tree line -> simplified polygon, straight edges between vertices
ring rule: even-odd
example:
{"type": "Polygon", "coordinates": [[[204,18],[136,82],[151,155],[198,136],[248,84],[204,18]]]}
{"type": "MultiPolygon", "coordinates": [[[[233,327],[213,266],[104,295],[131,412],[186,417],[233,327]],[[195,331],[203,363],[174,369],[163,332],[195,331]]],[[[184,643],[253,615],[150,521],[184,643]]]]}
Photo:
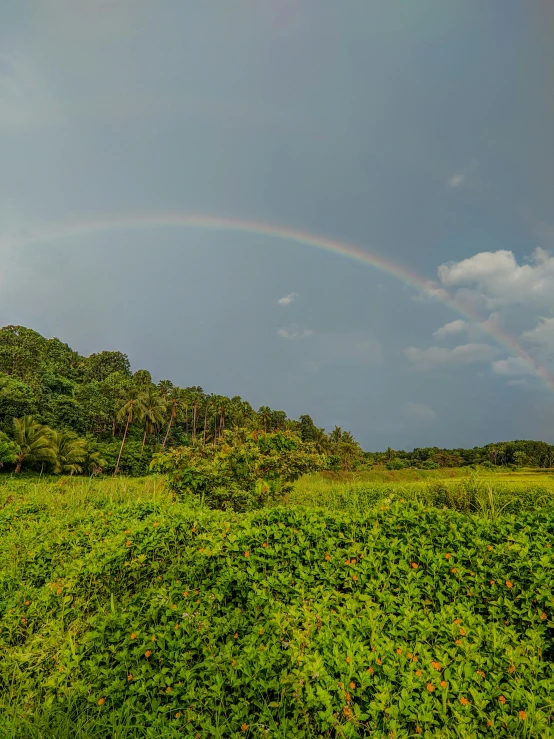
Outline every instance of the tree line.
{"type": "Polygon", "coordinates": [[[411,451],[364,452],[350,432],[336,427],[329,433],[316,425],[307,413],[291,420],[284,411],[262,406],[256,410],[239,396],[230,397],[206,392],[200,386],[180,387],[168,379],[154,383],[149,372],[142,368],[132,373],[128,357],[120,351],[104,351],[84,357],[57,338],[47,339],[34,330],[21,326],[8,325],[0,329],[0,466],[9,471],[31,468],[62,474],[120,473],[136,475],[148,473],[153,454],[167,449],[195,444],[218,445],[226,430],[243,429],[267,433],[292,432],[326,458],[328,470],[352,470],[376,465],[394,469],[415,467],[427,469],[476,465],[495,467],[508,466],[552,467],[554,463],[554,446],[538,441],[512,441],[467,449],[417,448],[411,451]]]}
{"type": "Polygon", "coordinates": [[[309,415],[303,415],[297,420],[290,419],[284,411],[262,406],[257,410],[239,396],[230,397],[206,392],[199,386],[179,387],[168,379],[154,383],[149,372],[142,368],[132,373],[128,357],[120,351],[104,351],[84,357],[57,338],[47,339],[32,329],[11,325],[0,328],[0,463],[6,469],[18,472],[23,468],[43,469],[50,472],[72,474],[102,472],[106,473],[145,474],[149,469],[153,454],[161,450],[193,444],[217,445],[226,430],[239,429],[259,430],[265,433],[292,432],[305,442],[311,442],[318,453],[324,453],[331,469],[352,469],[363,460],[363,451],[351,434],[337,427],[329,434],[316,426],[309,415]]]}

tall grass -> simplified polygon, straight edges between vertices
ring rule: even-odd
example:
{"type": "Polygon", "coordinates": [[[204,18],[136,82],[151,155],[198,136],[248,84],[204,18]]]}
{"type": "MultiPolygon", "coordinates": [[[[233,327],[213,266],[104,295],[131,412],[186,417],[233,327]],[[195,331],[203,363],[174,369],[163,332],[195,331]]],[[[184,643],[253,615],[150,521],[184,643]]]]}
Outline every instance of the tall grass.
{"type": "Polygon", "coordinates": [[[473,474],[451,478],[434,476],[426,479],[405,479],[399,482],[391,481],[366,480],[351,476],[330,478],[319,475],[307,476],[298,481],[293,491],[287,498],[287,504],[356,512],[365,511],[380,505],[387,505],[397,501],[418,501],[430,506],[495,517],[503,513],[516,513],[521,510],[541,507],[554,501],[554,475],[529,480],[516,474],[499,477],[473,474]]]}

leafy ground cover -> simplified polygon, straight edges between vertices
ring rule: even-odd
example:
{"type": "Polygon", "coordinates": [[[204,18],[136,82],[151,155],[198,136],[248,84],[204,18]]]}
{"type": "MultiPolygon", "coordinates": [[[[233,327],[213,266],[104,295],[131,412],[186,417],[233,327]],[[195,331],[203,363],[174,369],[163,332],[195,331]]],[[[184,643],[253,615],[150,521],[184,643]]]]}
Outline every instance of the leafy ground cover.
{"type": "MultiPolygon", "coordinates": [[[[0,736],[11,737],[263,737],[549,737],[553,735],[554,691],[554,600],[552,596],[554,509],[547,495],[520,492],[517,513],[497,509],[475,513],[422,502],[421,496],[392,496],[388,489],[372,504],[347,510],[302,505],[305,482],[301,481],[289,505],[242,514],[201,509],[173,499],[159,476],[139,480],[3,480],[0,484],[0,639],[3,655],[0,665],[0,736]]],[[[345,498],[333,498],[340,509],[345,498]]]]}

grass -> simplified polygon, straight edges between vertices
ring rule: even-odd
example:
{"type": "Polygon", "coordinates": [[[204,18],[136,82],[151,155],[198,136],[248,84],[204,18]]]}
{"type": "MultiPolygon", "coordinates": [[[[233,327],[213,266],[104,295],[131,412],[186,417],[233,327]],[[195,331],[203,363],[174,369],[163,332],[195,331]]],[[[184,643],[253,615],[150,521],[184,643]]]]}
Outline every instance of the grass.
{"type": "Polygon", "coordinates": [[[445,473],[405,471],[312,477],[300,479],[285,505],[243,515],[205,510],[171,499],[163,477],[106,479],[0,477],[0,737],[8,739],[42,738],[221,737],[380,737],[552,737],[554,705],[553,584],[554,476],[445,473]]]}

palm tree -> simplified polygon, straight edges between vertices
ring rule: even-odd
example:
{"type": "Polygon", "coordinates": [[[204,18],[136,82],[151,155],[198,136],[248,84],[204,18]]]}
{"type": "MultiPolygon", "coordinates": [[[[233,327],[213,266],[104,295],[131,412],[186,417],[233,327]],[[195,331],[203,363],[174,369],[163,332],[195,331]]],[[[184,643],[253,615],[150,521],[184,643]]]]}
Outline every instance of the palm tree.
{"type": "MultiPolygon", "coordinates": [[[[184,396],[183,392],[178,388],[173,388],[170,394],[168,395],[167,400],[170,410],[169,420],[166,433],[161,447],[165,447],[169,436],[172,425],[176,417],[183,404],[184,396]]],[[[186,416],[188,416],[187,407],[185,404],[185,410],[186,416]]],[[[188,418],[186,419],[187,425],[187,434],[188,432],[188,418]]]]}
{"type": "Polygon", "coordinates": [[[91,450],[87,444],[86,455],[85,459],[83,463],[83,467],[86,471],[91,473],[93,475],[97,474],[102,471],[102,468],[106,466],[107,462],[102,458],[100,452],[91,450]]]}
{"type": "Polygon", "coordinates": [[[267,406],[261,406],[258,412],[259,416],[263,423],[265,433],[267,433],[267,428],[268,422],[271,417],[271,409],[267,406]]]}
{"type": "Polygon", "coordinates": [[[51,435],[52,448],[53,452],[53,470],[55,474],[69,473],[71,475],[82,472],[82,465],[87,457],[87,444],[85,440],[77,437],[74,433],[65,431],[53,431],[51,435]]]}
{"type": "Polygon", "coordinates": [[[114,477],[118,474],[120,462],[128,431],[129,426],[135,418],[140,419],[145,409],[145,398],[143,393],[136,388],[131,388],[129,392],[123,400],[123,403],[117,412],[117,419],[120,420],[126,419],[126,425],[114,473],[114,477]]]}
{"type": "Polygon", "coordinates": [[[141,418],[145,423],[145,428],[141,451],[141,455],[143,452],[148,432],[152,434],[156,426],[165,420],[167,408],[167,403],[151,386],[144,394],[144,407],[142,411],[141,418]]]}
{"type": "Polygon", "coordinates": [[[54,461],[54,457],[52,441],[52,431],[48,427],[41,424],[31,416],[28,415],[18,419],[14,419],[14,440],[19,448],[16,457],[16,462],[15,473],[20,473],[23,462],[45,462],[54,461]]]}

